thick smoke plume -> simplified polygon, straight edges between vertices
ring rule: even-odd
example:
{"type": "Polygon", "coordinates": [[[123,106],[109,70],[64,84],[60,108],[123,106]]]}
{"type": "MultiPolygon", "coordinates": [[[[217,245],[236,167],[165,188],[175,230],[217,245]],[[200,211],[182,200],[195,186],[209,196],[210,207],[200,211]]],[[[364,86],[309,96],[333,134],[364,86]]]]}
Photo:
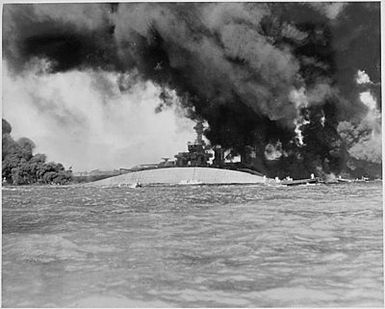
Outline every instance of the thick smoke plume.
{"type": "MultiPolygon", "coordinates": [[[[38,58],[48,62],[43,74],[75,70],[92,70],[135,75],[138,81],[150,81],[163,88],[162,97],[164,104],[159,105],[158,112],[169,104],[168,93],[175,93],[191,118],[204,118],[209,126],[205,133],[212,145],[218,145],[242,156],[242,163],[272,176],[304,177],[318,171],[338,173],[350,168],[346,165],[350,156],[361,156],[345,138],[347,134],[340,134],[339,124],[344,122],[351,124],[349,134],[362,134],[355,129],[368,114],[368,108],[360,98],[363,84],[355,81],[358,73],[366,83],[361,71],[370,76],[370,92],[377,104],[376,109],[381,111],[380,92],[380,3],[197,3],[127,3],[123,4],[66,4],[4,5],[3,45],[5,57],[14,74],[24,74],[38,58]]],[[[131,89],[121,79],[119,87],[123,92],[131,89]]],[[[366,146],[378,147],[366,139],[366,146]]]]}
{"type": "Polygon", "coordinates": [[[25,137],[20,138],[16,142],[11,135],[12,128],[8,121],[2,118],[2,177],[3,183],[5,182],[16,185],[24,185],[37,183],[52,184],[66,184],[70,182],[72,178],[72,174],[71,170],[66,170],[62,164],[53,162],[46,162],[46,155],[38,153],[33,155],[34,148],[36,147],[32,140],[25,137]]]}

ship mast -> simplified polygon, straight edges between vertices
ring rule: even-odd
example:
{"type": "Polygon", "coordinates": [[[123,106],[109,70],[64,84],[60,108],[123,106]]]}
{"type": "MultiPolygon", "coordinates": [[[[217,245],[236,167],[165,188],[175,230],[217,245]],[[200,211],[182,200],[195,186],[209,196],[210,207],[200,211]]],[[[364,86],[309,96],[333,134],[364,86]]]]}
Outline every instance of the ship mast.
{"type": "Polygon", "coordinates": [[[203,128],[204,130],[203,122],[202,120],[198,120],[196,125],[193,128],[195,129],[197,136],[195,143],[195,144],[200,145],[204,144],[203,139],[203,128]]]}

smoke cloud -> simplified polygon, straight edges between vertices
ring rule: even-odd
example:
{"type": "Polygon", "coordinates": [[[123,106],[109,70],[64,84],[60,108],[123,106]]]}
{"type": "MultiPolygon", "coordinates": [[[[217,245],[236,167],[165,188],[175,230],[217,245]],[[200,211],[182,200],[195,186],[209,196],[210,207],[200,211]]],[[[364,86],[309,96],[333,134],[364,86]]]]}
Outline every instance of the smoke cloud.
{"type": "MultiPolygon", "coordinates": [[[[360,101],[367,106],[368,110],[366,116],[357,124],[349,122],[341,122],[338,127],[339,132],[346,142],[348,147],[349,154],[356,159],[380,164],[382,159],[382,149],[381,126],[381,115],[377,107],[377,103],[370,91],[365,91],[360,93],[360,101]]],[[[358,79],[356,83],[359,83],[358,79]]]]}
{"type": "Polygon", "coordinates": [[[174,102],[173,106],[163,108],[162,113],[156,114],[155,110],[162,101],[158,98],[162,90],[150,82],[144,83],[137,83],[124,93],[120,91],[116,81],[122,78],[119,74],[88,71],[74,71],[52,74],[35,74],[40,68],[15,76],[10,75],[5,65],[3,79],[3,116],[13,124],[13,135],[17,138],[27,135],[36,142],[36,150],[47,154],[48,160],[56,160],[78,171],[97,169],[111,169],[144,163],[159,162],[161,157],[171,156],[186,147],[186,141],[194,139],[194,135],[191,129],[194,124],[191,120],[180,116],[184,111],[180,110],[179,103],[174,102]]]}
{"type": "Polygon", "coordinates": [[[12,128],[8,121],[2,118],[2,182],[6,182],[10,184],[21,185],[37,183],[54,184],[65,184],[72,180],[72,170],[65,170],[64,166],[60,163],[50,162],[46,163],[46,156],[43,154],[32,154],[35,147],[34,142],[28,138],[23,137],[15,141],[11,135],[12,128]]]}
{"type": "MultiPolygon", "coordinates": [[[[210,142],[242,155],[244,163],[270,175],[302,177],[321,169],[326,172],[338,173],[344,170],[348,156],[359,152],[351,150],[339,128],[339,123],[350,123],[352,133],[367,116],[368,108],[360,96],[363,84],[368,84],[364,76],[362,84],[356,82],[359,69],[370,77],[370,91],[380,111],[380,16],[379,3],[144,3],[125,3],[121,4],[66,4],[4,5],[3,49],[10,72],[16,76],[28,74],[36,61],[45,61],[46,65],[42,70],[42,76],[87,74],[99,76],[99,90],[105,97],[101,99],[105,104],[98,114],[107,117],[112,114],[111,89],[118,88],[123,110],[136,107],[123,107],[123,100],[137,91],[137,85],[147,85],[162,102],[155,108],[160,116],[173,105],[183,106],[185,116],[205,119],[210,127],[204,132],[210,142]],[[266,159],[265,150],[279,141],[284,155],[274,160],[266,159]],[[251,146],[256,156],[249,160],[247,151],[251,146]],[[120,76],[112,81],[107,76],[120,76]]],[[[84,115],[73,110],[82,108],[80,103],[64,111],[63,122],[84,123],[84,115]]],[[[44,109],[50,110],[50,105],[42,100],[34,100],[44,105],[44,109]]]]}

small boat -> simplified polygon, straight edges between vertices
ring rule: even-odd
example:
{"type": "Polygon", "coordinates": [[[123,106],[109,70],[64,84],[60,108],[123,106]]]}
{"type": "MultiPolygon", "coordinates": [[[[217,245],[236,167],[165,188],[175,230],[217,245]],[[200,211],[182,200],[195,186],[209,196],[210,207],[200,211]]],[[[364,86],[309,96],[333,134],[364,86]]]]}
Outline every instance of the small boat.
{"type": "Polygon", "coordinates": [[[283,180],[279,183],[282,185],[290,186],[301,185],[315,184],[315,183],[319,182],[317,178],[311,178],[309,179],[291,180],[283,180]]]}
{"type": "Polygon", "coordinates": [[[143,185],[139,182],[137,182],[132,184],[128,187],[132,188],[136,188],[143,187],[143,185]]]}
{"type": "Polygon", "coordinates": [[[337,181],[343,183],[350,183],[354,181],[350,179],[347,179],[339,177],[338,179],[337,177],[337,181]]]}
{"type": "Polygon", "coordinates": [[[179,182],[179,185],[196,185],[201,184],[203,183],[197,180],[191,179],[187,180],[183,180],[179,182]]]}
{"type": "Polygon", "coordinates": [[[359,179],[357,178],[353,181],[356,182],[368,182],[369,180],[369,178],[363,176],[359,179]]]}

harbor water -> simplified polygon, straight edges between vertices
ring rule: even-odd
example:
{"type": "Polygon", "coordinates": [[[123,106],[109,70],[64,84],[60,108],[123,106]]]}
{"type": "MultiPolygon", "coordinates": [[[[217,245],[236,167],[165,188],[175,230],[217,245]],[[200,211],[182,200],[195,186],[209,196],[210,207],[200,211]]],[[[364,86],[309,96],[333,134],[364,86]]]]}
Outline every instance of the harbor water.
{"type": "Polygon", "coordinates": [[[3,234],[2,239],[2,307],[284,307],[303,306],[324,307],[383,306],[383,249],[382,182],[364,183],[286,187],[272,187],[260,185],[206,186],[158,186],[137,188],[68,186],[4,187],[2,193],[3,234]]]}

